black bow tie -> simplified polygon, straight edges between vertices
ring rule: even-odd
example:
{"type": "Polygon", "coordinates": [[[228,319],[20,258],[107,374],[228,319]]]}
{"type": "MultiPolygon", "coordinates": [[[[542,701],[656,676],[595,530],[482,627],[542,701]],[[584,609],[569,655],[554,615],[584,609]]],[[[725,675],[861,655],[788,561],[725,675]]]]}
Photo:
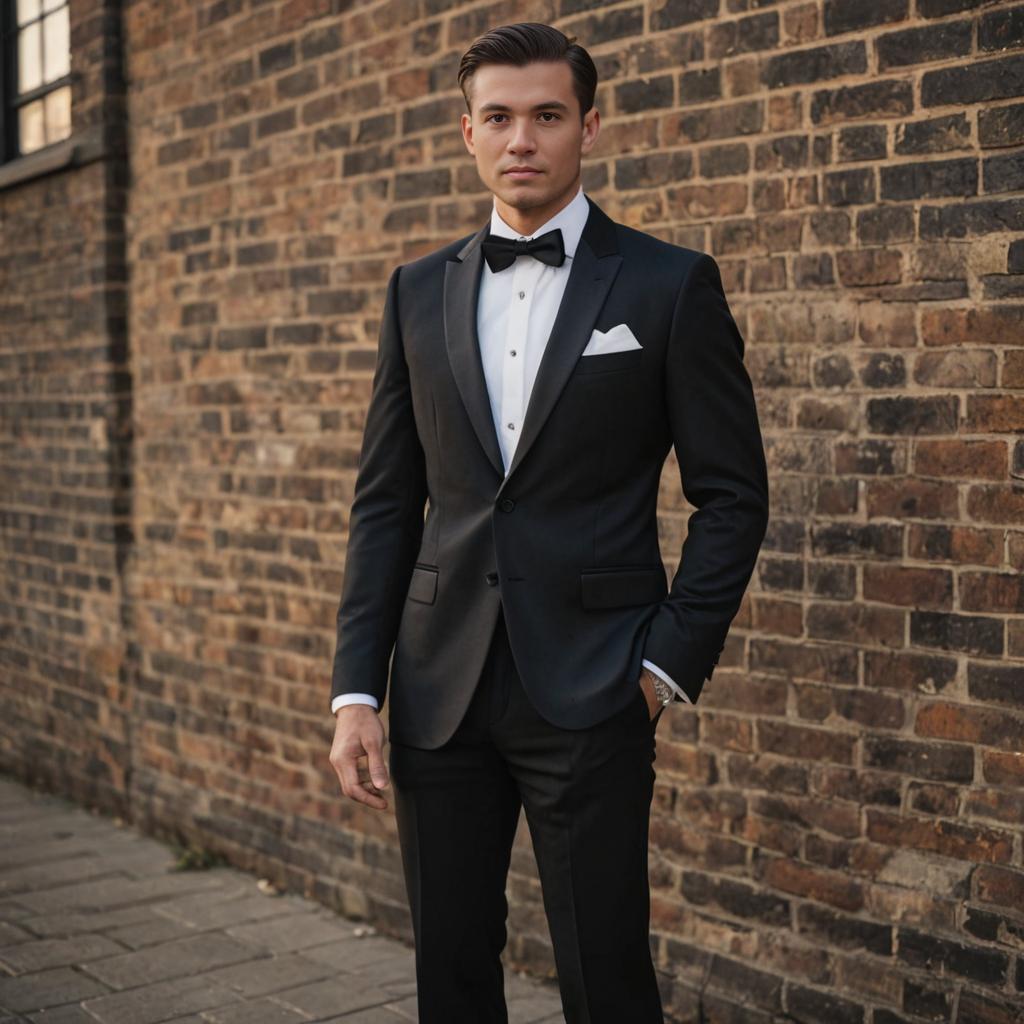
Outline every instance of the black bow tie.
{"type": "Polygon", "coordinates": [[[542,262],[552,266],[560,266],[564,263],[565,255],[562,233],[560,229],[554,229],[529,241],[510,238],[490,233],[485,237],[481,244],[484,256],[493,273],[509,267],[519,255],[531,255],[542,262]]]}

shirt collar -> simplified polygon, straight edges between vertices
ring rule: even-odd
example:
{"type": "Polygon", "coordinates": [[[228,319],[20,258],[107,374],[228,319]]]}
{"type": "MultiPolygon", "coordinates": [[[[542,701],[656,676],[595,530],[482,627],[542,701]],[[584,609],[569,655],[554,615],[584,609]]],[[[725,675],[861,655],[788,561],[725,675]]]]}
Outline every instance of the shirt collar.
{"type": "MultiPolygon", "coordinates": [[[[564,251],[569,258],[573,257],[589,213],[589,204],[581,186],[573,199],[527,238],[533,238],[557,228],[562,231],[564,251]]],[[[502,219],[497,210],[495,198],[492,208],[490,231],[503,237],[518,238],[519,234],[502,219]]]]}

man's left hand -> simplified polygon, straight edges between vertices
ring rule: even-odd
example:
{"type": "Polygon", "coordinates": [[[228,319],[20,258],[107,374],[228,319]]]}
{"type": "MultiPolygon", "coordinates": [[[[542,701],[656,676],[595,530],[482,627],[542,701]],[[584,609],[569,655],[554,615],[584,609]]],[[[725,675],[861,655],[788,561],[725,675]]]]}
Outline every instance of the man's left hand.
{"type": "Polygon", "coordinates": [[[639,683],[644,693],[648,707],[648,719],[652,720],[657,712],[662,706],[655,690],[652,673],[644,666],[641,672],[639,683]]]}

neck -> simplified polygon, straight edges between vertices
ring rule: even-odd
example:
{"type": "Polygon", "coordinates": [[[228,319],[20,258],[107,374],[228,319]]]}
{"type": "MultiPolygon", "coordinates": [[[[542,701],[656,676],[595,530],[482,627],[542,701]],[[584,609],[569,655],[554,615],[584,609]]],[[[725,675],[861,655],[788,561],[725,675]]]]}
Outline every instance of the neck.
{"type": "Polygon", "coordinates": [[[508,226],[521,235],[532,236],[539,227],[548,221],[571,202],[579,190],[582,177],[578,175],[572,184],[559,195],[540,206],[521,208],[510,206],[495,194],[495,206],[498,213],[508,226]]]}

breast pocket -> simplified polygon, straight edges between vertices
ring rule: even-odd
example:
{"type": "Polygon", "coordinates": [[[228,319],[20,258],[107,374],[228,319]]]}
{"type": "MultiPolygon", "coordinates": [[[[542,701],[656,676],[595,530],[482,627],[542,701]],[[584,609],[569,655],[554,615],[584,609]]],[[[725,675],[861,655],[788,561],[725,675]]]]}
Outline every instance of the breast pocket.
{"type": "Polygon", "coordinates": [[[433,604],[436,597],[438,574],[438,568],[418,563],[413,568],[407,595],[409,600],[415,601],[426,604],[433,604]]]}
{"type": "Polygon", "coordinates": [[[574,373],[579,374],[598,373],[635,368],[639,367],[644,353],[644,349],[630,349],[628,350],[592,355],[582,355],[578,358],[574,373]]]}

